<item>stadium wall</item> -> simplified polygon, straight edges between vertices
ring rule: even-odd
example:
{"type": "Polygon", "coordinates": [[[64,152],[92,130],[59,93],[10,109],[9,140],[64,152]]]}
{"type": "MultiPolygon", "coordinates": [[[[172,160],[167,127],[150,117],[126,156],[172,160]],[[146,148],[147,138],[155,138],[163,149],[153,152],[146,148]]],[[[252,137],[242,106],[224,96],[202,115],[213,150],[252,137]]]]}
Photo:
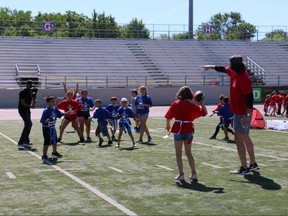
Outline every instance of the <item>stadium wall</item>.
{"type": "MultiPolygon", "coordinates": [[[[174,100],[179,87],[172,87],[168,88],[149,88],[147,93],[151,96],[154,106],[163,106],[170,105],[174,100]]],[[[116,96],[119,101],[122,97],[126,97],[129,101],[131,96],[129,88],[119,88],[111,89],[89,89],[89,95],[93,100],[97,99],[101,99],[104,105],[110,103],[110,96],[116,96]]],[[[220,94],[229,95],[229,87],[210,86],[196,87],[191,87],[194,92],[198,90],[203,91],[206,95],[206,104],[218,104],[218,99],[220,94]]],[[[0,108],[17,108],[18,105],[19,89],[2,89],[0,96],[1,103],[0,108]]],[[[64,93],[63,89],[39,89],[37,96],[38,100],[36,107],[45,107],[46,105],[44,98],[48,96],[54,96],[63,97],[64,93]]]]}

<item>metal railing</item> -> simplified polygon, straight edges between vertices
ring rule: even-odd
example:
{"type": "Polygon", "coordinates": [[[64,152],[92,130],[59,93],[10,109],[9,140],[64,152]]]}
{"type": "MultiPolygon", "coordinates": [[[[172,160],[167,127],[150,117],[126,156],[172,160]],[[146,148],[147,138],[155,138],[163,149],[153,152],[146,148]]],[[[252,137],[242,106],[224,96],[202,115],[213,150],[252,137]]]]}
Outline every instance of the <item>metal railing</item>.
{"type": "Polygon", "coordinates": [[[249,72],[250,78],[251,76],[252,81],[253,83],[253,81],[260,84],[260,85],[264,85],[265,83],[265,70],[259,65],[249,57],[247,55],[246,60],[246,66],[249,72]]]}
{"type": "MultiPolygon", "coordinates": [[[[51,24],[50,28],[45,29],[43,22],[34,21],[12,20],[0,20],[0,36],[19,36],[42,37],[83,37],[87,38],[91,37],[102,38],[128,38],[121,33],[120,29],[127,24],[118,24],[119,29],[111,26],[107,26],[105,29],[101,28],[96,29],[91,27],[87,24],[83,23],[71,22],[47,22],[51,24]]],[[[146,24],[145,26],[149,31],[149,39],[158,39],[169,40],[173,39],[174,35],[179,34],[184,34],[188,33],[188,25],[182,24],[146,24]]],[[[266,37],[266,34],[273,32],[276,30],[282,30],[286,37],[282,39],[286,41],[288,40],[287,34],[288,30],[288,26],[278,26],[276,25],[272,26],[256,25],[256,31],[251,41],[258,41],[266,37]]],[[[143,35],[145,35],[145,31],[139,30],[141,31],[131,31],[133,38],[143,38],[143,35]]],[[[196,30],[193,33],[195,34],[197,29],[205,27],[202,25],[194,25],[192,28],[196,30]]],[[[272,41],[277,39],[274,34],[270,34],[270,38],[265,39],[272,41]]]]}

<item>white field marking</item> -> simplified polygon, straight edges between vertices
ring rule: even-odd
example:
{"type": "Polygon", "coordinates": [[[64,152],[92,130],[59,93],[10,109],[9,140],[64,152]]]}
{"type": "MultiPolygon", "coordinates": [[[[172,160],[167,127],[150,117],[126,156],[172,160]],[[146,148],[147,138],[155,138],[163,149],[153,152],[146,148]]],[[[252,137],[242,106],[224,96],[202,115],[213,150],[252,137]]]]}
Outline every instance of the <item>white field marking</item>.
{"type": "Polygon", "coordinates": [[[120,169],[118,169],[114,167],[107,167],[110,169],[115,171],[119,173],[123,173],[125,172],[120,169]]]}
{"type": "Polygon", "coordinates": [[[5,172],[7,176],[11,179],[16,179],[16,176],[11,172],[5,172]]]}
{"type": "MultiPolygon", "coordinates": [[[[68,177],[81,185],[99,197],[112,205],[127,215],[137,215],[136,213],[128,209],[119,203],[108,196],[97,189],[93,187],[87,183],[75,176],[63,169],[49,161],[47,161],[47,164],[54,168],[56,170],[60,172],[68,177]]],[[[17,142],[12,139],[1,132],[0,133],[1,137],[2,136],[13,143],[13,144],[17,145],[17,142]]],[[[41,160],[41,157],[35,153],[30,151],[26,151],[30,154],[36,157],[40,160],[41,160]]]]}
{"type": "Polygon", "coordinates": [[[203,162],[200,164],[208,166],[218,169],[224,168],[216,165],[210,164],[203,162]]]}
{"type": "Polygon", "coordinates": [[[258,163],[259,166],[267,167],[269,166],[261,163],[258,163]]]}
{"type": "MultiPolygon", "coordinates": [[[[216,146],[200,142],[194,142],[193,140],[193,144],[194,144],[210,147],[218,149],[223,149],[225,150],[237,152],[237,150],[235,149],[228,148],[226,147],[216,146]]],[[[285,158],[274,156],[258,153],[255,153],[255,155],[261,156],[274,159],[278,160],[287,161],[288,161],[288,158],[285,158]]],[[[153,134],[153,136],[159,137],[163,138],[164,137],[159,135],[153,134]]],[[[174,139],[169,137],[170,140],[172,140],[174,139]]]]}
{"type": "Polygon", "coordinates": [[[173,171],[175,170],[168,167],[160,165],[156,165],[156,167],[162,168],[169,171],[173,171]]]}

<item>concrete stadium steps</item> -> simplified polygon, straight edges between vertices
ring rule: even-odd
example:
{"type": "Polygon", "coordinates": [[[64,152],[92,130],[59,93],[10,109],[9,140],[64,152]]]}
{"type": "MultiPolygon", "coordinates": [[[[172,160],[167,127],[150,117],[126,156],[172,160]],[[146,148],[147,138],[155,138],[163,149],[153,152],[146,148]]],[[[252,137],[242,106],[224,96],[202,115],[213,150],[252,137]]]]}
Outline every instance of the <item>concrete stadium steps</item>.
{"type": "MultiPolygon", "coordinates": [[[[0,85],[7,87],[11,83],[11,87],[17,87],[15,80],[15,64],[38,64],[41,69],[42,79],[50,80],[56,80],[58,84],[64,79],[71,78],[75,81],[79,80],[78,76],[82,77],[81,82],[87,78],[95,81],[97,87],[97,83],[101,83],[101,87],[108,84],[105,83],[106,77],[117,80],[121,80],[121,86],[125,81],[126,77],[143,84],[145,79],[150,80],[150,82],[160,86],[168,83],[171,85],[177,85],[178,81],[187,78],[190,83],[203,83],[204,78],[208,84],[213,80],[225,85],[229,83],[228,78],[216,73],[210,72],[203,72],[199,67],[205,64],[228,65],[229,56],[236,54],[240,54],[244,57],[248,56],[266,70],[266,85],[275,85],[277,81],[277,76],[286,76],[286,80],[282,81],[287,83],[288,53],[288,42],[259,42],[237,41],[188,41],[142,40],[72,39],[32,38],[2,37],[0,40],[0,77],[2,81],[0,85]],[[5,82],[9,84],[4,85],[5,82]]],[[[117,84],[114,81],[110,84],[117,84]]]]}

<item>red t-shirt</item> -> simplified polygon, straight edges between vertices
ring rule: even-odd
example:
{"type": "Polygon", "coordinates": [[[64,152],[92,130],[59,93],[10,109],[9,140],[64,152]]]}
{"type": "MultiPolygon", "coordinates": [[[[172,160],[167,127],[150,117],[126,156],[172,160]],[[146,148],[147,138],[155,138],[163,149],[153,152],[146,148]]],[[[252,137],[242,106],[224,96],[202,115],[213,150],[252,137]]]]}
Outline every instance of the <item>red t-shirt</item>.
{"type": "Polygon", "coordinates": [[[271,98],[266,98],[264,101],[264,105],[269,106],[271,101],[271,98]]]}
{"type": "Polygon", "coordinates": [[[219,110],[222,106],[223,105],[220,101],[220,104],[219,102],[217,106],[214,110],[215,112],[219,111],[219,110]]]}
{"type": "Polygon", "coordinates": [[[283,100],[283,98],[281,94],[278,94],[276,98],[276,103],[281,104],[283,100]]]}
{"type": "Polygon", "coordinates": [[[189,100],[178,100],[174,102],[173,102],[169,108],[165,116],[166,119],[171,119],[175,118],[176,121],[174,123],[171,130],[172,133],[185,134],[193,132],[194,130],[193,120],[202,116],[205,116],[206,114],[202,108],[201,106],[194,104],[189,100]],[[183,121],[182,122],[177,122],[177,120],[183,121]]]}
{"type": "Polygon", "coordinates": [[[282,102],[282,103],[284,106],[288,106],[288,95],[286,96],[285,97],[282,102]]]}
{"type": "Polygon", "coordinates": [[[64,117],[68,117],[72,119],[75,118],[77,118],[77,110],[80,110],[81,108],[81,103],[77,101],[72,99],[71,101],[65,100],[59,103],[58,105],[58,109],[64,110],[66,112],[70,111],[70,110],[74,112],[71,114],[64,115],[66,116],[64,117]]]}
{"type": "Polygon", "coordinates": [[[246,114],[247,104],[247,95],[253,93],[252,86],[252,82],[246,70],[245,72],[238,74],[236,73],[231,70],[230,65],[225,68],[226,73],[230,76],[230,108],[233,113],[238,115],[242,115],[246,114]]]}
{"type": "Polygon", "coordinates": [[[271,106],[275,106],[276,105],[277,97],[279,97],[275,94],[276,95],[272,95],[271,98],[270,104],[271,106]]]}

